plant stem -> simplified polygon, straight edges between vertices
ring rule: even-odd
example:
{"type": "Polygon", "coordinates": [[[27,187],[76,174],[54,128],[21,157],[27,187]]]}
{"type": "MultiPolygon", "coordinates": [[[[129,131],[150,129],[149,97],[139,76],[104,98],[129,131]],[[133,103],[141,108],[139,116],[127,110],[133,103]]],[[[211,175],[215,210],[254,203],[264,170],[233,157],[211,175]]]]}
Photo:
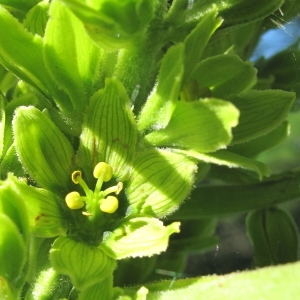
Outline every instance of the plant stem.
{"type": "Polygon", "coordinates": [[[277,204],[293,200],[300,198],[300,170],[293,172],[288,172],[280,175],[276,175],[260,183],[229,186],[203,186],[195,189],[191,194],[190,198],[181,207],[181,209],[168,218],[172,219],[196,219],[206,217],[212,217],[228,215],[238,213],[247,212],[253,210],[265,208],[277,204]]]}

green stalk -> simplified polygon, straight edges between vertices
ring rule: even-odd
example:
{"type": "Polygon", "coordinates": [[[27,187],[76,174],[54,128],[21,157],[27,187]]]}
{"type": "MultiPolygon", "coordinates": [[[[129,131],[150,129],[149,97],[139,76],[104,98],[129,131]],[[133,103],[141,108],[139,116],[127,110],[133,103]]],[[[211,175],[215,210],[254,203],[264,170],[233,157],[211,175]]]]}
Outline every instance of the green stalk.
{"type": "Polygon", "coordinates": [[[228,186],[203,186],[195,189],[191,194],[190,198],[179,208],[181,209],[168,218],[173,219],[197,219],[205,217],[216,217],[235,214],[268,207],[277,204],[293,200],[300,198],[300,170],[293,172],[289,172],[279,175],[273,176],[265,181],[259,183],[228,186]]]}

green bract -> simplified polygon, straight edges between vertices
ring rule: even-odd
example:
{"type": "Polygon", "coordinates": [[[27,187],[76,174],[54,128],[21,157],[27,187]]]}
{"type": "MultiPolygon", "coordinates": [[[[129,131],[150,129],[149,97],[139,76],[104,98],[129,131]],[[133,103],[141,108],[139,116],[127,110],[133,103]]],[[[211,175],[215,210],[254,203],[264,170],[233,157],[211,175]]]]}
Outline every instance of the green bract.
{"type": "Polygon", "coordinates": [[[19,158],[33,179],[42,187],[58,192],[67,191],[70,186],[71,181],[69,175],[73,168],[73,151],[71,146],[67,139],[50,119],[46,114],[33,107],[21,107],[16,110],[13,127],[15,138],[15,144],[19,158]]]}
{"type": "Polygon", "coordinates": [[[109,257],[101,250],[97,248],[89,246],[83,243],[77,242],[69,238],[59,237],[56,240],[52,247],[50,254],[50,258],[53,266],[58,272],[69,275],[75,287],[80,290],[84,290],[85,288],[103,280],[111,274],[115,267],[115,260],[109,257]]]}
{"type": "Polygon", "coordinates": [[[254,261],[257,266],[264,266],[292,262],[297,260],[297,253],[299,244],[297,230],[294,221],[288,213],[281,209],[275,207],[271,207],[264,210],[255,211],[249,214],[247,218],[247,230],[253,244],[255,253],[254,261]]]}
{"type": "Polygon", "coordinates": [[[80,160],[80,165],[87,174],[91,174],[94,166],[100,161],[104,161],[111,165],[114,175],[121,181],[128,179],[134,158],[137,135],[133,115],[130,109],[129,103],[129,99],[123,86],[117,79],[107,79],[105,83],[105,88],[100,90],[93,95],[88,106],[85,119],[83,125],[83,130],[80,139],[81,142],[78,153],[78,160],[80,160]]]}

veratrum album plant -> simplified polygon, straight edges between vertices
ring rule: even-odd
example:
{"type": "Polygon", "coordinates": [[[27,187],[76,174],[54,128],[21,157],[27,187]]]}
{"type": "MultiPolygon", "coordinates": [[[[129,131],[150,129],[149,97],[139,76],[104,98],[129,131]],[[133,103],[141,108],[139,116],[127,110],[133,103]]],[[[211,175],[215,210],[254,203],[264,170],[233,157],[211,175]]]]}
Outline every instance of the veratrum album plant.
{"type": "MultiPolygon", "coordinates": [[[[290,214],[275,204],[297,198],[299,194],[300,173],[296,171],[272,176],[270,168],[256,159],[259,154],[279,144],[289,134],[289,125],[286,119],[299,92],[299,81],[293,72],[293,61],[287,62],[283,70],[279,62],[281,53],[274,61],[260,60],[259,71],[248,61],[262,33],[266,31],[271,17],[288,21],[300,12],[300,5],[297,1],[267,0],[256,1],[238,0],[209,1],[195,0],[58,0],[47,1],[26,0],[0,0],[0,281],[0,299],[122,299],[253,299],[262,296],[279,299],[295,299],[299,293],[300,265],[294,264],[231,275],[164,281],[151,284],[157,273],[183,273],[188,253],[209,249],[219,243],[214,231],[220,216],[248,212],[247,229],[255,251],[254,265],[260,267],[295,262],[298,258],[298,230],[290,214]]],[[[300,50],[290,48],[294,55],[300,60],[300,50]]]]}

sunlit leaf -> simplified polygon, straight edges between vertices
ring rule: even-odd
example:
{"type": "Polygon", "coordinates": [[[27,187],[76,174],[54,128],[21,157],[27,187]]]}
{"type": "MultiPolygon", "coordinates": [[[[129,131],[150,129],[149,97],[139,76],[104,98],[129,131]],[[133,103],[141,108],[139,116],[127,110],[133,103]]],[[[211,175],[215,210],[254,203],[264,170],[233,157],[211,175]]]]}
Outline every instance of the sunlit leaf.
{"type": "Polygon", "coordinates": [[[100,247],[106,254],[116,259],[121,259],[131,257],[151,256],[155,254],[158,254],[167,249],[169,237],[172,233],[179,232],[179,227],[180,223],[175,222],[165,227],[162,222],[157,219],[148,217],[130,217],[124,220],[120,226],[112,232],[107,233],[104,237],[104,240],[100,247]]]}
{"type": "Polygon", "coordinates": [[[54,82],[64,90],[71,98],[74,108],[78,109],[82,109],[86,106],[87,101],[94,91],[94,86],[100,74],[99,67],[100,67],[101,51],[87,35],[82,23],[78,19],[68,8],[59,1],[52,1],[49,13],[51,18],[47,24],[44,40],[44,57],[46,66],[54,82]]]}
{"type": "Polygon", "coordinates": [[[295,98],[295,94],[278,90],[269,90],[257,91],[253,90],[239,95],[232,98],[231,101],[240,111],[240,117],[238,126],[233,129],[233,138],[232,145],[242,143],[266,134],[273,130],[283,122],[289,113],[291,106],[295,98]]]}
{"type": "Polygon", "coordinates": [[[63,274],[67,274],[71,279],[73,284],[77,289],[82,290],[99,282],[108,277],[112,272],[116,266],[115,260],[108,256],[101,250],[97,248],[72,239],[71,238],[59,237],[55,241],[50,252],[50,258],[53,266],[56,271],[63,274]]]}
{"type": "Polygon", "coordinates": [[[207,58],[200,62],[196,67],[190,77],[196,79],[199,84],[199,88],[207,87],[211,90],[214,97],[219,97],[225,99],[228,95],[237,94],[252,87],[256,80],[256,69],[248,62],[243,62],[238,56],[224,54],[207,58]]]}
{"type": "Polygon", "coordinates": [[[208,153],[204,154],[193,151],[178,150],[179,153],[185,154],[191,157],[193,157],[207,163],[211,163],[219,165],[227,166],[230,168],[240,168],[251,171],[256,172],[260,180],[264,176],[269,176],[271,172],[270,168],[266,165],[261,162],[257,161],[253,159],[236,154],[226,150],[220,150],[212,153],[208,153]]]}
{"type": "Polygon", "coordinates": [[[139,212],[158,217],[163,217],[175,211],[188,195],[191,190],[197,168],[194,160],[186,157],[182,155],[173,153],[165,150],[150,150],[141,153],[135,160],[131,177],[126,185],[126,191],[129,205],[128,212],[139,212]]]}
{"type": "Polygon", "coordinates": [[[27,107],[21,106],[16,111],[13,123],[13,129],[17,153],[23,165],[33,179],[42,187],[61,193],[67,191],[72,182],[70,175],[73,170],[73,150],[69,142],[66,137],[48,117],[36,108],[32,107],[27,107]]]}
{"type": "Polygon", "coordinates": [[[165,127],[169,121],[175,108],[175,106],[179,96],[184,68],[184,48],[183,44],[178,44],[178,45],[171,47],[163,58],[158,78],[158,83],[142,110],[138,122],[138,129],[141,131],[147,130],[150,126],[155,127],[165,127]]]}
{"type": "Polygon", "coordinates": [[[1,222],[0,231],[0,262],[1,260],[0,269],[0,275],[11,282],[17,281],[22,272],[22,269],[24,265],[26,256],[26,249],[24,241],[17,227],[11,219],[6,215],[0,212],[0,224],[1,222]]]}
{"type": "Polygon", "coordinates": [[[136,136],[136,132],[133,115],[129,105],[129,99],[123,86],[117,79],[107,79],[105,87],[94,94],[91,99],[85,115],[85,120],[83,126],[82,134],[80,138],[81,143],[78,154],[78,163],[85,171],[87,176],[92,173],[93,169],[97,163],[102,161],[107,163],[112,166],[114,175],[120,180],[124,180],[128,178],[135,152],[136,136]]]}
{"type": "Polygon", "coordinates": [[[155,146],[164,147],[173,147],[185,149],[190,149],[202,153],[215,151],[226,147],[231,142],[232,136],[231,130],[238,124],[239,112],[230,102],[212,98],[209,98],[198,101],[188,102],[178,101],[171,119],[167,126],[165,128],[154,131],[145,136],[145,140],[155,146]]]}

